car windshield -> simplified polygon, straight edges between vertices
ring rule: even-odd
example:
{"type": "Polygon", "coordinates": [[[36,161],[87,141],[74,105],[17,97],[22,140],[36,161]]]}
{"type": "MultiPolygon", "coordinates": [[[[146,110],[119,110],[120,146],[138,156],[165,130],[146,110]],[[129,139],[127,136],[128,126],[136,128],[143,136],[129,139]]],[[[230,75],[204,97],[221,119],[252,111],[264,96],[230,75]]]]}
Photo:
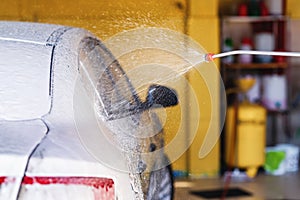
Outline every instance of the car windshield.
{"type": "Polygon", "coordinates": [[[96,104],[97,110],[106,119],[114,119],[134,113],[138,112],[141,108],[141,102],[139,98],[124,71],[118,62],[111,53],[100,41],[90,37],[87,37],[81,43],[79,53],[79,70],[82,75],[81,77],[89,94],[94,96],[96,104]]]}

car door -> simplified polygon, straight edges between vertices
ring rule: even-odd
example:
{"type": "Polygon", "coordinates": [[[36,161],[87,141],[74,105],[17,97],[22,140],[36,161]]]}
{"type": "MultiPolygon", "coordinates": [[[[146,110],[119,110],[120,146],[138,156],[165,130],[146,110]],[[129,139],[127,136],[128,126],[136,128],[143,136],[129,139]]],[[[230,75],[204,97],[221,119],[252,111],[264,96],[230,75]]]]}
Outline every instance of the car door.
{"type": "MultiPolygon", "coordinates": [[[[159,181],[151,181],[153,188],[150,189],[150,181],[151,177],[156,178],[151,171],[160,169],[159,165],[165,167],[164,163],[168,163],[162,149],[164,145],[162,128],[158,118],[151,108],[153,104],[151,99],[155,96],[148,95],[145,101],[141,100],[131,83],[130,79],[122,68],[120,64],[103,44],[99,41],[93,38],[85,38],[82,42],[79,52],[79,65],[80,77],[94,105],[96,115],[105,136],[112,145],[111,149],[117,149],[127,165],[125,166],[118,166],[117,162],[100,156],[99,160],[103,160],[112,167],[122,171],[126,170],[131,174],[133,190],[136,192],[136,199],[147,199],[149,190],[153,198],[153,191],[157,192],[155,188],[159,188],[159,181]]],[[[148,94],[155,94],[156,90],[163,89],[167,91],[172,91],[162,86],[152,85],[149,89],[148,94]]],[[[169,105],[165,104],[167,106],[177,104],[177,100],[169,105]]],[[[157,176],[156,179],[162,178],[165,176],[157,176]]],[[[171,194],[172,187],[169,189],[171,194]]]]}

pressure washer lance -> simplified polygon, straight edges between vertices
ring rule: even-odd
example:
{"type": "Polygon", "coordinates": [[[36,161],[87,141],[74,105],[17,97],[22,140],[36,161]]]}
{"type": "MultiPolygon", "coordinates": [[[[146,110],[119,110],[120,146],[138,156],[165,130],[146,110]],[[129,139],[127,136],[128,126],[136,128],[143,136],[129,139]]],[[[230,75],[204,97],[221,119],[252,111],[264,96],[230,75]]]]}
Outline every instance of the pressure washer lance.
{"type": "Polygon", "coordinates": [[[237,50],[233,51],[230,51],[222,53],[216,54],[209,53],[204,55],[204,58],[206,62],[209,62],[214,60],[215,58],[219,58],[229,56],[242,54],[257,55],[261,55],[278,56],[295,57],[300,57],[300,52],[288,52],[270,51],[264,51],[246,50],[237,50]]]}

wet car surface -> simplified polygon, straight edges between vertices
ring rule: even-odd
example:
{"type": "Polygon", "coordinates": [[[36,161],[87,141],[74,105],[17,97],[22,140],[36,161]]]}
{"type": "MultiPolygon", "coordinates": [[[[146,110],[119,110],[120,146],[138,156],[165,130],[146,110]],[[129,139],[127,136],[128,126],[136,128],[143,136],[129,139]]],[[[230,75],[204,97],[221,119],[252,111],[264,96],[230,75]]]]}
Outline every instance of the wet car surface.
{"type": "Polygon", "coordinates": [[[155,199],[170,199],[172,195],[172,184],[170,168],[166,167],[153,171],[160,162],[165,162],[166,158],[162,152],[156,153],[143,157],[144,153],[153,152],[157,149],[163,147],[163,135],[159,121],[154,114],[149,111],[154,104],[169,106],[177,104],[175,91],[165,88],[167,95],[160,96],[160,92],[154,92],[165,89],[160,86],[151,86],[146,101],[140,100],[129,80],[119,63],[98,39],[90,33],[82,29],[45,24],[14,22],[0,22],[0,72],[1,82],[0,90],[1,96],[0,103],[0,138],[3,142],[0,146],[0,198],[9,199],[83,199],[155,199]],[[91,152],[84,138],[91,136],[87,133],[96,131],[89,126],[96,114],[97,126],[105,125],[103,131],[112,130],[107,136],[114,138],[108,142],[94,142],[103,152],[105,158],[99,161],[91,152]],[[112,153],[106,151],[104,146],[119,145],[123,159],[119,164],[125,167],[127,171],[118,170],[111,167],[111,163],[117,162],[112,153]],[[93,75],[96,88],[92,89],[87,75],[93,75]],[[173,97],[173,101],[165,102],[165,98],[173,97]],[[92,116],[87,110],[91,107],[93,111],[92,116]],[[86,106],[85,102],[92,102],[92,105],[86,106]],[[142,132],[144,137],[136,137],[142,132]],[[87,101],[82,101],[81,97],[86,98],[87,101]],[[124,131],[129,127],[130,132],[124,131]]]}

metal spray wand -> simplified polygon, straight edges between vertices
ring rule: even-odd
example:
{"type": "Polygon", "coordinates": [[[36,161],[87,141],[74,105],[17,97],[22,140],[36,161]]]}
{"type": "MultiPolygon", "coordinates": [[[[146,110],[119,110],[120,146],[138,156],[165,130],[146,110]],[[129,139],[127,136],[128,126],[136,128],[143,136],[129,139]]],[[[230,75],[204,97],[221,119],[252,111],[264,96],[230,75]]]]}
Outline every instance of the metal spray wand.
{"type": "Polygon", "coordinates": [[[296,57],[300,57],[300,52],[288,52],[266,51],[262,51],[244,50],[237,50],[233,51],[230,51],[222,53],[216,54],[209,53],[204,55],[205,61],[210,62],[208,61],[212,61],[216,58],[219,58],[228,56],[242,54],[259,55],[264,55],[279,56],[296,57]]]}

